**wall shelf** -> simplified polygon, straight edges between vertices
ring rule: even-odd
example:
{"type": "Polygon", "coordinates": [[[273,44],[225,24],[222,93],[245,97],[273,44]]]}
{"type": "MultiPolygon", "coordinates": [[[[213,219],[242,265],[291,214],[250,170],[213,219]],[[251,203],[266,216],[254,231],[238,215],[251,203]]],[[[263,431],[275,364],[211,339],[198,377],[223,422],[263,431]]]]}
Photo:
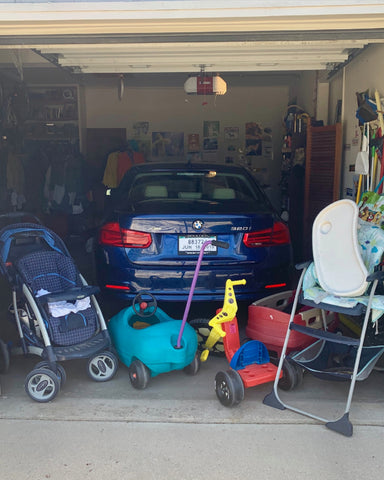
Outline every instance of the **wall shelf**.
{"type": "Polygon", "coordinates": [[[24,124],[25,132],[24,130],[25,139],[29,141],[44,141],[65,140],[70,143],[74,144],[79,142],[79,136],[78,89],[76,85],[64,86],[33,86],[29,88],[29,115],[24,124]]]}

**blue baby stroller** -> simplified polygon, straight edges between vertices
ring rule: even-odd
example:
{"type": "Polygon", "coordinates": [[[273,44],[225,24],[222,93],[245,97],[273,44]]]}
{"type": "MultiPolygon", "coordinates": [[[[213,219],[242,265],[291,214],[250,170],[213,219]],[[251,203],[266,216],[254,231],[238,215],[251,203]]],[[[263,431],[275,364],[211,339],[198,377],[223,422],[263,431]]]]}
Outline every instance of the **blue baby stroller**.
{"type": "MultiPolygon", "coordinates": [[[[38,223],[12,223],[0,229],[0,271],[8,280],[12,288],[12,303],[9,309],[15,322],[20,340],[20,347],[11,347],[11,354],[33,354],[43,358],[27,376],[25,382],[25,390],[32,399],[38,402],[47,402],[55,398],[66,379],[65,370],[59,362],[75,359],[87,359],[87,372],[91,379],[101,382],[109,380],[115,375],[118,364],[117,358],[111,351],[112,344],[102,313],[95,297],[99,287],[89,286],[78,270],[64,242],[52,231],[38,223]]],[[[20,217],[20,212],[0,216],[7,219],[20,217]]]]}

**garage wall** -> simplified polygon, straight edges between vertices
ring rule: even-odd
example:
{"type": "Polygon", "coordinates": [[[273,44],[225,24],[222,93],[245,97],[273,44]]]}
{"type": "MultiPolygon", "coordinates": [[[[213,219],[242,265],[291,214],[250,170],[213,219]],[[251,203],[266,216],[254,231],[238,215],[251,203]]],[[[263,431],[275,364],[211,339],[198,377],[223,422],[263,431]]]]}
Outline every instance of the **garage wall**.
{"type": "MultiPolygon", "coordinates": [[[[345,68],[344,114],[343,129],[343,144],[344,148],[343,157],[343,166],[342,187],[341,198],[347,198],[354,195],[354,183],[353,181],[355,174],[352,170],[354,166],[357,153],[360,149],[360,130],[356,116],[355,117],[357,107],[356,92],[362,92],[368,89],[372,98],[374,94],[375,89],[378,89],[381,97],[384,98],[384,65],[382,60],[384,55],[384,45],[372,45],[359,55],[350,63],[345,68]]],[[[342,71],[330,80],[330,116],[335,114],[337,100],[342,98],[342,89],[343,73],[342,71]]]]}
{"type": "MultiPolygon", "coordinates": [[[[281,149],[284,133],[282,120],[289,101],[292,87],[296,80],[292,77],[283,81],[271,78],[260,80],[253,86],[234,85],[228,81],[228,92],[222,96],[198,96],[184,94],[183,83],[178,87],[156,86],[150,87],[126,86],[122,100],[118,98],[117,81],[114,85],[96,86],[87,86],[84,90],[86,110],[85,118],[86,128],[127,128],[127,138],[131,138],[135,133],[133,127],[134,123],[140,121],[149,121],[149,131],[146,138],[150,140],[152,132],[184,132],[186,153],[188,134],[198,134],[204,161],[224,161],[226,156],[234,156],[238,162],[252,162],[252,167],[268,169],[268,183],[272,184],[269,190],[272,201],[279,206],[279,192],[278,183],[280,179],[281,157],[281,149]],[[273,160],[246,156],[241,152],[245,145],[245,122],[255,122],[272,129],[273,147],[273,160]],[[204,136],[203,125],[204,121],[219,121],[218,151],[204,151],[202,145],[204,136]],[[239,127],[239,139],[232,142],[224,139],[224,127],[239,127]],[[235,144],[239,148],[235,153],[228,151],[228,144],[235,144]]],[[[178,157],[167,157],[177,161],[178,157]]]]}

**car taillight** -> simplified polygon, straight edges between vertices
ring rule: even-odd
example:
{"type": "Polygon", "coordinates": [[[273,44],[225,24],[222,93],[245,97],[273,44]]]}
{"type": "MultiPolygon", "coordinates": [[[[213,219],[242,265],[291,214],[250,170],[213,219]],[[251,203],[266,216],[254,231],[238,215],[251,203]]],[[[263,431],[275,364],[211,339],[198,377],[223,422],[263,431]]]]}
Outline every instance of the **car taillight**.
{"type": "Polygon", "coordinates": [[[117,222],[104,224],[99,233],[99,243],[102,245],[130,248],[146,248],[150,246],[152,242],[151,234],[122,228],[117,222]]]}
{"type": "Polygon", "coordinates": [[[245,233],[243,238],[243,242],[248,248],[266,247],[280,245],[285,245],[290,243],[290,236],[289,232],[288,227],[281,222],[275,222],[272,228],[270,228],[254,232],[245,233]]]}

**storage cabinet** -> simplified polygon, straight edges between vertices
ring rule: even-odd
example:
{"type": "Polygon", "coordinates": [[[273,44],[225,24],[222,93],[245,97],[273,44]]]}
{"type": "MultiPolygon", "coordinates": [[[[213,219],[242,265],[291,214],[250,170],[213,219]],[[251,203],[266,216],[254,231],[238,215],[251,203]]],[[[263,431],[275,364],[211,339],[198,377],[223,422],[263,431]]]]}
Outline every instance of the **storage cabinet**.
{"type": "Polygon", "coordinates": [[[340,183],[342,148],[342,132],[341,123],[328,126],[316,127],[309,125],[307,129],[307,138],[305,172],[304,213],[303,233],[304,235],[303,241],[305,258],[310,259],[312,256],[311,244],[312,232],[312,225],[316,216],[324,207],[340,198],[340,183]]]}
{"type": "Polygon", "coordinates": [[[79,139],[78,90],[76,85],[68,86],[36,86],[29,88],[29,113],[28,118],[25,123],[25,140],[30,141],[62,141],[78,145],[79,139]]]}

